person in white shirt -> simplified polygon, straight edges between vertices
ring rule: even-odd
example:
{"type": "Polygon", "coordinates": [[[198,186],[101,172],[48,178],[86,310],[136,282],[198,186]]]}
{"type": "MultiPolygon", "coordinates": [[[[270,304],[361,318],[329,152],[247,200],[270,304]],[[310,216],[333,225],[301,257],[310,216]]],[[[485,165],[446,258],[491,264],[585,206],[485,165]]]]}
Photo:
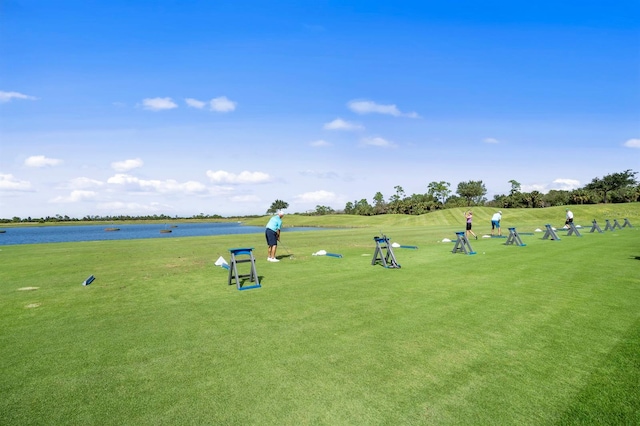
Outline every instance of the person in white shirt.
{"type": "Polygon", "coordinates": [[[570,227],[570,223],[573,223],[574,216],[572,212],[568,207],[566,210],[566,215],[565,228],[569,228],[570,227]]]}
{"type": "Polygon", "coordinates": [[[491,219],[491,233],[492,237],[494,234],[494,230],[497,229],[498,235],[501,236],[501,229],[500,224],[502,213],[503,212],[499,211],[493,215],[491,219]]]}

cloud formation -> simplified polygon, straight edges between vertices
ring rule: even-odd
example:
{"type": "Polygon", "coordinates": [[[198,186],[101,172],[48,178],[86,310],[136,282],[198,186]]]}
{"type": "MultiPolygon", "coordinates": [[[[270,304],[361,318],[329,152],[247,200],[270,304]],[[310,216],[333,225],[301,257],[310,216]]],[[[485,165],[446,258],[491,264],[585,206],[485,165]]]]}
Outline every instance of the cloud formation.
{"type": "Polygon", "coordinates": [[[222,112],[228,112],[236,110],[237,103],[228,99],[225,95],[214,99],[209,102],[211,111],[222,112]]]}
{"type": "Polygon", "coordinates": [[[361,125],[356,123],[348,122],[340,118],[336,118],[336,119],[328,123],[324,124],[324,129],[329,130],[350,130],[348,131],[357,130],[361,130],[365,128],[361,125]]]}
{"type": "Polygon", "coordinates": [[[365,138],[361,139],[361,145],[366,146],[374,146],[378,147],[393,148],[397,146],[393,143],[383,138],[379,137],[367,137],[369,138],[365,138]]]}
{"type": "Polygon", "coordinates": [[[315,147],[324,147],[331,146],[331,143],[328,142],[324,140],[317,140],[309,143],[310,146],[315,147]]]}
{"type": "Polygon", "coordinates": [[[147,192],[170,193],[203,193],[207,191],[207,189],[205,185],[199,182],[191,181],[180,183],[173,179],[163,180],[146,180],[137,178],[137,177],[125,174],[116,174],[108,179],[106,183],[110,184],[120,186],[130,190],[137,190],[147,192]]]}
{"type": "Polygon", "coordinates": [[[11,174],[4,174],[0,173],[0,190],[7,191],[32,191],[32,186],[30,182],[21,180],[18,179],[11,174]]]}
{"type": "Polygon", "coordinates": [[[352,100],[347,103],[348,108],[355,113],[363,115],[366,114],[375,113],[389,115],[399,117],[419,118],[419,116],[416,112],[404,113],[398,109],[395,104],[385,105],[376,103],[376,102],[365,100],[352,100]]]}
{"type": "Polygon", "coordinates": [[[489,144],[497,144],[500,142],[497,139],[493,138],[487,138],[483,139],[483,142],[489,144]]]}
{"type": "Polygon", "coordinates": [[[237,102],[229,100],[225,95],[220,97],[214,98],[207,102],[203,101],[193,98],[186,98],[185,101],[189,107],[199,109],[203,109],[209,104],[209,111],[220,112],[230,112],[235,110],[237,106],[237,102]]]}
{"type": "Polygon", "coordinates": [[[12,91],[13,92],[0,91],[0,103],[5,103],[9,102],[14,99],[27,100],[36,100],[37,98],[33,96],[26,95],[21,93],[12,91]]]}
{"type": "Polygon", "coordinates": [[[134,159],[128,159],[123,161],[113,162],[111,164],[112,169],[118,172],[126,172],[136,168],[142,167],[144,163],[141,159],[138,158],[134,159]]]}
{"type": "Polygon", "coordinates": [[[93,179],[85,177],[80,177],[72,179],[69,183],[68,187],[75,189],[82,189],[102,186],[104,183],[100,181],[93,179]]]}
{"type": "Polygon", "coordinates": [[[73,203],[82,201],[96,199],[97,193],[93,191],[81,190],[73,190],[69,195],[65,197],[63,196],[59,196],[51,200],[52,203],[73,203]]]}
{"type": "Polygon", "coordinates": [[[48,158],[42,155],[32,156],[27,158],[24,163],[27,167],[31,167],[40,168],[50,166],[55,166],[60,164],[63,162],[60,159],[48,158]]]}
{"type": "Polygon", "coordinates": [[[236,174],[222,170],[216,171],[207,170],[206,174],[212,183],[218,183],[241,184],[262,183],[271,181],[271,177],[267,174],[262,172],[256,172],[244,171],[239,174],[236,174]]]}
{"type": "Polygon", "coordinates": [[[553,189],[565,190],[570,191],[581,187],[580,181],[574,179],[558,178],[553,181],[552,185],[553,189]]]}
{"type": "Polygon", "coordinates": [[[629,139],[623,144],[625,147],[634,148],[640,148],[640,139],[629,139]]]}
{"type": "Polygon", "coordinates": [[[532,184],[528,185],[524,184],[521,187],[521,191],[524,192],[530,192],[537,191],[542,193],[546,193],[549,191],[548,186],[547,184],[532,184]]]}
{"type": "Polygon", "coordinates": [[[147,98],[143,100],[143,108],[147,110],[154,111],[168,110],[173,109],[179,106],[169,97],[161,98],[157,97],[155,98],[147,98]]]}
{"type": "Polygon", "coordinates": [[[193,108],[202,109],[206,106],[206,102],[202,101],[192,98],[186,98],[185,101],[188,106],[193,108]]]}
{"type": "Polygon", "coordinates": [[[320,191],[309,192],[298,195],[295,198],[298,202],[309,203],[330,202],[336,200],[336,196],[333,192],[322,190],[318,190],[320,191]]]}

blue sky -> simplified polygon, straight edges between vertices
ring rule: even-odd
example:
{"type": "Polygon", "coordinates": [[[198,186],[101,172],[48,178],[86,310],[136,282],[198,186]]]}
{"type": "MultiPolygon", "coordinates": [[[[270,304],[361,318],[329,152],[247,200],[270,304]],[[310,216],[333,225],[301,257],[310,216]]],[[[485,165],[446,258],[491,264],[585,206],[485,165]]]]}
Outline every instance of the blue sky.
{"type": "Polygon", "coordinates": [[[526,190],[574,189],[605,175],[630,169],[640,172],[640,3],[636,1],[450,1],[259,1],[5,0],[0,3],[0,217],[168,214],[186,216],[201,214],[239,215],[264,214],[276,198],[290,203],[289,212],[304,212],[320,205],[342,210],[348,201],[371,200],[378,191],[388,200],[400,185],[407,195],[426,192],[430,181],[448,181],[454,193],[459,182],[482,179],[491,197],[508,192],[513,178],[526,190]]]}

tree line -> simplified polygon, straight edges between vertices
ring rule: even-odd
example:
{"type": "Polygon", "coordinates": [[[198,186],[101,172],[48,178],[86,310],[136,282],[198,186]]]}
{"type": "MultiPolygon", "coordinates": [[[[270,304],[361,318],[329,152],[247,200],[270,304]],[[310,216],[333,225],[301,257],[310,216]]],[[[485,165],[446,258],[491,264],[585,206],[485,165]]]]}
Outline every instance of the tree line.
{"type": "Polygon", "coordinates": [[[111,216],[111,215],[102,216],[96,215],[87,215],[80,219],[58,214],[54,216],[49,216],[37,218],[30,217],[22,218],[16,216],[10,219],[4,218],[0,218],[0,223],[20,223],[71,222],[113,222],[136,221],[140,220],[145,221],[165,221],[183,219],[222,219],[223,217],[217,214],[211,215],[206,215],[202,213],[189,217],[170,216],[163,214],[146,215],[142,216],[120,215],[111,216]]]}
{"type": "Polygon", "coordinates": [[[486,199],[487,190],[482,180],[461,182],[457,186],[455,193],[451,190],[451,184],[445,181],[429,182],[426,193],[407,195],[401,186],[395,186],[395,193],[386,200],[380,191],[373,196],[371,203],[366,199],[347,202],[342,212],[334,210],[326,206],[316,206],[316,210],[308,214],[317,215],[338,213],[362,215],[398,214],[418,215],[442,209],[457,207],[484,206],[499,208],[538,208],[577,204],[619,203],[640,201],[640,186],[634,175],[638,173],[631,170],[626,170],[619,173],[613,173],[600,178],[595,178],[584,187],[572,190],[551,190],[544,194],[538,191],[522,192],[520,183],[515,180],[510,180],[511,189],[508,194],[496,194],[491,201],[486,199]]]}

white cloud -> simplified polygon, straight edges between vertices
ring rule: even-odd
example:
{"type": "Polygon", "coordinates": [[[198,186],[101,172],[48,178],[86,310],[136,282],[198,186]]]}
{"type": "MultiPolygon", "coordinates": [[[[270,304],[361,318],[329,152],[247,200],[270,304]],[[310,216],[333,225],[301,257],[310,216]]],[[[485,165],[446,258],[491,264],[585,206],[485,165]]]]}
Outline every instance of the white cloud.
{"type": "Polygon", "coordinates": [[[497,144],[500,142],[497,139],[493,138],[487,138],[483,139],[483,142],[489,144],[497,144]]]}
{"type": "Polygon", "coordinates": [[[640,148],[640,139],[629,139],[623,144],[625,147],[634,148],[640,148]]]}
{"type": "Polygon", "coordinates": [[[393,143],[388,141],[383,138],[379,137],[371,137],[369,138],[363,138],[361,141],[361,145],[367,146],[371,146],[382,147],[393,148],[397,146],[393,143]]]}
{"type": "Polygon", "coordinates": [[[93,191],[81,190],[75,190],[70,193],[70,195],[65,197],[61,196],[54,198],[49,202],[56,203],[73,203],[82,201],[95,199],[97,193],[93,191]]]}
{"type": "Polygon", "coordinates": [[[185,101],[186,102],[188,106],[199,109],[202,109],[206,106],[206,102],[191,98],[186,98],[185,101]]]}
{"type": "Polygon", "coordinates": [[[570,191],[581,187],[580,181],[573,179],[559,178],[552,181],[551,189],[565,190],[570,191]]]}
{"type": "Polygon", "coordinates": [[[171,179],[165,180],[146,180],[137,178],[137,177],[125,174],[116,174],[108,179],[106,183],[121,186],[131,190],[139,190],[147,192],[170,193],[203,193],[207,191],[206,186],[200,182],[192,181],[181,183],[171,179]]]}
{"type": "Polygon", "coordinates": [[[221,112],[226,112],[235,111],[237,104],[237,102],[229,100],[225,95],[220,97],[214,98],[207,102],[203,101],[193,98],[186,98],[185,101],[188,106],[199,109],[204,109],[208,104],[210,111],[221,112]]]}
{"type": "Polygon", "coordinates": [[[225,185],[214,185],[209,188],[209,195],[220,196],[225,196],[233,193],[237,191],[237,187],[228,185],[224,186],[225,185]]]}
{"type": "Polygon", "coordinates": [[[521,192],[528,192],[537,191],[543,193],[549,192],[548,191],[548,185],[546,184],[532,184],[528,185],[525,184],[521,185],[521,192]]]}
{"type": "Polygon", "coordinates": [[[228,112],[236,110],[237,103],[228,99],[226,96],[216,98],[213,99],[209,102],[211,111],[222,112],[228,112]]]}
{"type": "MultiPolygon", "coordinates": [[[[205,185],[199,182],[195,181],[187,181],[187,182],[179,184],[176,186],[170,186],[170,190],[176,192],[197,193],[204,193],[207,189],[205,185]]],[[[174,181],[166,181],[169,182],[176,182],[174,181]]]]}
{"type": "Polygon", "coordinates": [[[580,181],[573,179],[559,178],[550,183],[543,183],[525,184],[521,185],[521,192],[528,192],[537,191],[542,193],[546,193],[552,190],[563,190],[570,191],[581,187],[580,181]]]}
{"type": "Polygon", "coordinates": [[[17,179],[11,174],[4,174],[0,173],[0,190],[5,191],[31,191],[32,187],[30,182],[17,179]]]}
{"type": "Polygon", "coordinates": [[[212,182],[217,183],[243,184],[252,183],[262,183],[270,181],[271,177],[267,174],[262,172],[254,172],[244,171],[239,174],[236,174],[222,170],[216,171],[207,170],[206,174],[212,182]]]}
{"type": "Polygon", "coordinates": [[[69,183],[69,187],[76,189],[81,189],[94,187],[98,187],[104,185],[104,183],[100,181],[85,177],[73,178],[69,183]]]}
{"type": "Polygon", "coordinates": [[[40,168],[48,166],[55,166],[61,164],[62,160],[50,158],[40,155],[38,156],[32,156],[26,159],[24,163],[26,166],[40,168]]]}
{"type": "Polygon", "coordinates": [[[136,184],[139,180],[139,179],[133,176],[128,175],[124,174],[117,174],[113,176],[109,178],[108,177],[107,183],[112,184],[121,185],[125,185],[131,183],[136,184]]]}
{"type": "Polygon", "coordinates": [[[155,98],[147,98],[143,100],[143,108],[147,110],[156,111],[167,110],[176,108],[179,106],[169,97],[161,98],[157,97],[155,98]]]}
{"type": "Polygon", "coordinates": [[[324,140],[317,140],[309,143],[310,146],[315,147],[322,147],[331,146],[332,144],[324,140]]]}
{"type": "Polygon", "coordinates": [[[309,192],[298,195],[295,197],[298,202],[307,203],[332,202],[336,200],[336,195],[332,192],[327,191],[323,190],[318,190],[320,191],[309,192]]]}
{"type": "Polygon", "coordinates": [[[324,124],[324,129],[331,130],[360,130],[365,128],[361,125],[354,123],[348,122],[340,118],[337,118],[331,122],[324,124]]]}
{"type": "Polygon", "coordinates": [[[412,118],[418,118],[419,116],[416,112],[404,113],[399,110],[395,104],[388,105],[378,104],[372,101],[362,100],[359,101],[353,100],[347,103],[349,109],[359,114],[363,114],[376,113],[390,115],[398,117],[402,116],[412,118]]]}
{"type": "Polygon", "coordinates": [[[111,164],[112,169],[118,172],[126,172],[136,168],[142,167],[144,163],[141,159],[138,158],[134,159],[128,159],[123,161],[113,162],[111,164]]]}
{"type": "Polygon", "coordinates": [[[0,103],[5,103],[9,102],[14,99],[29,100],[35,100],[38,98],[31,96],[27,95],[17,92],[10,92],[0,91],[0,103]]]}

